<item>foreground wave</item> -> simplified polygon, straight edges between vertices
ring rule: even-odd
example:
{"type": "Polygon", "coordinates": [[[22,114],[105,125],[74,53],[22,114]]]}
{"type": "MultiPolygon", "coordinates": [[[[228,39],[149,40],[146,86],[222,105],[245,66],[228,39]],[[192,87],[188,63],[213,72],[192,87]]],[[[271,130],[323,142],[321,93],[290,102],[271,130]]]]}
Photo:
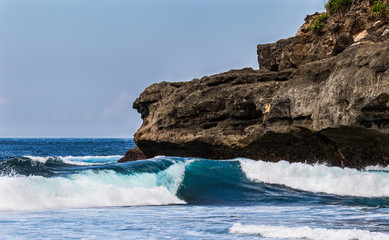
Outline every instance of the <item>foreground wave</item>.
{"type": "Polygon", "coordinates": [[[378,240],[389,239],[389,234],[382,233],[376,232],[371,232],[366,230],[352,229],[330,229],[322,228],[298,227],[273,226],[259,225],[244,225],[240,223],[236,223],[230,228],[230,233],[239,234],[251,234],[260,235],[267,238],[300,239],[325,240],[329,240],[327,239],[336,240],[354,239],[363,240],[378,240]]]}
{"type": "MultiPolygon", "coordinates": [[[[32,175],[26,176],[13,173],[13,175],[4,175],[0,177],[0,210],[36,210],[66,208],[100,207],[111,206],[161,205],[174,204],[184,204],[185,202],[176,197],[176,193],[184,175],[185,167],[185,163],[165,160],[164,162],[154,161],[146,161],[143,167],[138,164],[127,167],[116,167],[112,166],[87,168],[77,168],[70,172],[60,171],[62,168],[57,168],[58,174],[54,177],[48,177],[32,175]]],[[[44,164],[52,166],[47,160],[44,164]]]]}
{"type": "Polygon", "coordinates": [[[347,204],[378,207],[389,207],[389,172],[385,169],[362,171],[317,165],[284,162],[272,163],[242,159],[219,161],[203,159],[168,157],[157,157],[153,159],[119,164],[111,164],[120,157],[119,156],[99,156],[37,157],[31,156],[13,157],[0,162],[0,210],[32,210],[72,208],[151,205],[188,204],[273,204],[302,203],[300,202],[335,204],[347,204]]]}

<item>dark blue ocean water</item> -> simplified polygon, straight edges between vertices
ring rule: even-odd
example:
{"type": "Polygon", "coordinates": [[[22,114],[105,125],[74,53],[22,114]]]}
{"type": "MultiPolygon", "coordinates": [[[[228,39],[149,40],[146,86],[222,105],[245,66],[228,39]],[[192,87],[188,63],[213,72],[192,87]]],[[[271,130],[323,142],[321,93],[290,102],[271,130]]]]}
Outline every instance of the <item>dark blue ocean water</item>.
{"type": "Polygon", "coordinates": [[[362,171],[317,165],[291,164],[287,162],[271,163],[246,159],[235,159],[224,161],[203,159],[160,156],[152,159],[127,163],[116,163],[127,150],[135,146],[131,139],[0,139],[0,239],[210,239],[389,239],[389,168],[370,167],[362,171]]]}

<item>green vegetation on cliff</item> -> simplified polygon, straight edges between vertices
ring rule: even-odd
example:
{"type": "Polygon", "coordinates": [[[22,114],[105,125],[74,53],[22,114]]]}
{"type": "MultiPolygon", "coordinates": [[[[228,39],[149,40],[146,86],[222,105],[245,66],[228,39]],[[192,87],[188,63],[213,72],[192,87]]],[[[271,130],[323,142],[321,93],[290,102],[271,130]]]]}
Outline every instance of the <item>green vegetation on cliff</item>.
{"type": "Polygon", "coordinates": [[[309,28],[312,32],[320,33],[326,24],[326,22],[330,16],[331,15],[339,11],[342,11],[348,7],[353,3],[353,0],[328,0],[328,1],[325,6],[327,10],[328,13],[324,13],[319,15],[316,20],[313,21],[309,28]]]}
{"type": "Polygon", "coordinates": [[[379,0],[376,4],[372,5],[370,10],[372,15],[373,16],[377,18],[384,17],[386,17],[387,14],[389,9],[387,4],[379,0]]]}
{"type": "Polygon", "coordinates": [[[330,17],[329,14],[325,13],[320,15],[319,15],[316,20],[315,19],[309,29],[314,32],[320,32],[324,27],[328,18],[330,17]]]}
{"type": "Polygon", "coordinates": [[[332,14],[337,12],[341,10],[343,10],[350,6],[353,2],[353,0],[329,0],[326,5],[325,5],[329,13],[332,14]]]}

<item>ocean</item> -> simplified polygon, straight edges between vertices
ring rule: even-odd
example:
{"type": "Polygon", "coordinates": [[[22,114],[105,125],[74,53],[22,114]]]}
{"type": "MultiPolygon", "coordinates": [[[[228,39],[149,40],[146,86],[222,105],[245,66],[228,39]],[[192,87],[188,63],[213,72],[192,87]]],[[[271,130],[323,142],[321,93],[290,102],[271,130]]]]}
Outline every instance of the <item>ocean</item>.
{"type": "Polygon", "coordinates": [[[341,239],[378,240],[389,239],[389,168],[373,166],[361,171],[353,169],[283,162],[274,163],[244,159],[218,161],[207,159],[160,156],[147,160],[116,164],[127,150],[135,146],[133,139],[22,139],[2,138],[0,142],[0,239],[214,239],[341,239]]]}

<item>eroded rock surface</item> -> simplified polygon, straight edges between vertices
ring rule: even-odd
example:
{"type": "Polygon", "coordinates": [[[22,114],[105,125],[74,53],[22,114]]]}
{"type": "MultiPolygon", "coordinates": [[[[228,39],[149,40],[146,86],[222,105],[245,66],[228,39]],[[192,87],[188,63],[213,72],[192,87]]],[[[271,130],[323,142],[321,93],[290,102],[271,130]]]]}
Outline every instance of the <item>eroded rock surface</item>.
{"type": "Polygon", "coordinates": [[[274,44],[259,46],[259,64],[263,66],[261,70],[246,69],[236,70],[186,82],[164,82],[152,85],[145,90],[134,103],[133,107],[141,114],[143,125],[136,133],[134,139],[137,145],[148,158],[160,155],[222,159],[241,157],[271,161],[287,160],[292,162],[325,163],[334,166],[362,168],[369,165],[389,165],[389,42],[388,35],[383,34],[389,27],[388,21],[373,19],[366,15],[362,20],[356,17],[357,13],[365,12],[370,1],[359,1],[360,5],[351,7],[347,20],[339,21],[340,17],[334,16],[329,19],[323,34],[333,31],[327,36],[316,36],[306,30],[312,16],[307,18],[307,22],[299,31],[296,37],[280,41],[274,44]],[[355,36],[366,30],[369,33],[355,43],[355,36]]]}
{"type": "Polygon", "coordinates": [[[372,16],[370,10],[371,5],[378,1],[360,0],[355,0],[351,6],[347,9],[333,14],[327,21],[322,31],[316,33],[309,30],[313,21],[321,14],[317,13],[305,17],[305,22],[298,31],[295,37],[279,40],[278,42],[269,44],[261,44],[257,46],[258,60],[261,69],[266,69],[274,71],[278,71],[288,68],[296,68],[301,65],[307,63],[330,57],[340,53],[350,45],[354,43],[360,43],[361,41],[370,42],[377,42],[382,41],[387,38],[384,33],[389,27],[387,23],[387,19],[378,19],[372,16]]]}

